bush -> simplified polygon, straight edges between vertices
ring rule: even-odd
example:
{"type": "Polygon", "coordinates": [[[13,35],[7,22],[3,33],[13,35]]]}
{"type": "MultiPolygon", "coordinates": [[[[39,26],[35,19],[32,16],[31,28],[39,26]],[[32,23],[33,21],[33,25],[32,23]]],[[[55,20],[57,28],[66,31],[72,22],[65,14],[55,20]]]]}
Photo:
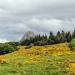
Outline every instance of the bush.
{"type": "Polygon", "coordinates": [[[31,48],[31,46],[26,46],[25,49],[27,49],[31,48]]]}
{"type": "Polygon", "coordinates": [[[31,42],[31,44],[25,47],[25,49],[28,49],[35,45],[32,44],[31,42]]]}
{"type": "Polygon", "coordinates": [[[17,47],[19,44],[19,42],[8,42],[4,44],[9,44],[10,45],[16,49],[17,49],[17,47]]]}
{"type": "Polygon", "coordinates": [[[42,41],[38,41],[34,42],[34,45],[37,46],[42,46],[47,45],[47,41],[41,40],[42,41]]]}
{"type": "Polygon", "coordinates": [[[71,50],[75,50],[75,39],[72,39],[70,43],[69,42],[69,47],[71,50]]]}
{"type": "Polygon", "coordinates": [[[6,43],[4,44],[0,44],[0,55],[6,54],[14,51],[17,50],[17,47],[6,43]]]}

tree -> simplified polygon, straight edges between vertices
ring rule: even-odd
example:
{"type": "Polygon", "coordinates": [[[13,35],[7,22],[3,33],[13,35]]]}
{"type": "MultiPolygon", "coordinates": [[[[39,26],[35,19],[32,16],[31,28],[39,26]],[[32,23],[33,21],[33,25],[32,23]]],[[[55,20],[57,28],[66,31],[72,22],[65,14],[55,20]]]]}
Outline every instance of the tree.
{"type": "Polygon", "coordinates": [[[60,43],[61,41],[60,42],[61,38],[61,33],[58,31],[55,38],[55,43],[60,43]]]}
{"type": "Polygon", "coordinates": [[[63,36],[62,41],[62,42],[66,42],[66,37],[65,39],[66,34],[62,29],[61,35],[63,36]]]}
{"type": "Polygon", "coordinates": [[[31,31],[27,31],[29,32],[26,32],[20,41],[20,43],[28,39],[36,37],[35,36],[35,34],[31,31]]]}
{"type": "Polygon", "coordinates": [[[55,37],[53,33],[54,32],[51,32],[49,33],[48,44],[54,44],[55,42],[55,37]]]}
{"type": "Polygon", "coordinates": [[[67,32],[65,37],[67,42],[70,42],[72,38],[71,35],[71,33],[69,32],[67,32]]]}
{"type": "Polygon", "coordinates": [[[69,44],[69,48],[72,50],[75,50],[75,39],[72,39],[69,44]]]}
{"type": "Polygon", "coordinates": [[[35,35],[32,31],[27,31],[29,32],[26,32],[20,41],[20,44],[23,45],[30,45],[30,43],[34,43],[34,39],[35,35]]]}
{"type": "Polygon", "coordinates": [[[53,32],[50,32],[49,37],[51,40],[54,40],[54,36],[53,32]]]}
{"type": "Polygon", "coordinates": [[[75,38],[75,29],[72,34],[72,39],[75,38]]]}
{"type": "MultiPolygon", "coordinates": [[[[49,33],[49,37],[48,38],[46,34],[45,35],[41,35],[40,34],[33,37],[31,37],[30,33],[27,34],[27,36],[29,38],[23,39],[24,37],[23,36],[22,41],[21,41],[21,45],[30,45],[30,44],[33,44],[33,45],[49,45],[49,44],[58,44],[58,43],[70,42],[72,38],[71,33],[70,32],[64,32],[63,30],[62,32],[58,31],[56,35],[53,34],[53,32],[51,32],[49,33]],[[28,36],[29,36],[29,37],[28,36]]],[[[73,34],[74,35],[74,33],[73,34]]]]}
{"type": "Polygon", "coordinates": [[[50,37],[47,41],[48,45],[56,43],[55,42],[55,41],[50,39],[50,37]]]}

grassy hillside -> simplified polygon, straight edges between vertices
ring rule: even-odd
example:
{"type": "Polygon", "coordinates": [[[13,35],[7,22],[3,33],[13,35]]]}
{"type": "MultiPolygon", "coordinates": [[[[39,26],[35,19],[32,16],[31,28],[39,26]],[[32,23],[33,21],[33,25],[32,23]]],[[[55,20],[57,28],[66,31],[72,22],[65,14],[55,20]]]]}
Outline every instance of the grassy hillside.
{"type": "Polygon", "coordinates": [[[28,49],[25,49],[25,46],[18,46],[19,50],[9,54],[3,55],[0,56],[0,75],[75,75],[75,51],[71,51],[68,47],[68,44],[66,43],[62,43],[64,44],[60,44],[45,46],[34,46],[28,49]]]}

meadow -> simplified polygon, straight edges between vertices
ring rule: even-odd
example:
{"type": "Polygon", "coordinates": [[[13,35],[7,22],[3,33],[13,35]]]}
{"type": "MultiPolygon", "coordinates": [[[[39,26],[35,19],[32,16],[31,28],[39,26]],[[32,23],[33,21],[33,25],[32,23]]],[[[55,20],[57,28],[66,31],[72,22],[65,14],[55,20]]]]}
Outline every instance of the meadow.
{"type": "Polygon", "coordinates": [[[18,46],[18,50],[14,52],[8,54],[2,55],[0,55],[0,75],[75,75],[75,52],[74,50],[70,50],[68,46],[68,43],[63,43],[59,44],[52,45],[42,46],[33,46],[30,48],[26,49],[26,46],[18,46]]]}

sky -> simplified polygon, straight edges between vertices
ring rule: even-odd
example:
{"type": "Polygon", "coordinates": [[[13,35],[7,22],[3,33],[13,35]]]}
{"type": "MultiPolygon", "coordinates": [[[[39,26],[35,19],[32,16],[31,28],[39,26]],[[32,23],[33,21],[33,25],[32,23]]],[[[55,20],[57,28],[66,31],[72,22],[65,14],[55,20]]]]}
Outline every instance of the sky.
{"type": "Polygon", "coordinates": [[[53,31],[54,33],[58,31],[59,29],[59,31],[63,30],[66,31],[70,31],[72,32],[75,28],[75,0],[0,0],[0,42],[12,41],[19,40],[20,40],[24,33],[28,31],[32,31],[36,33],[40,33],[42,34],[49,33],[49,31],[53,31]]]}

